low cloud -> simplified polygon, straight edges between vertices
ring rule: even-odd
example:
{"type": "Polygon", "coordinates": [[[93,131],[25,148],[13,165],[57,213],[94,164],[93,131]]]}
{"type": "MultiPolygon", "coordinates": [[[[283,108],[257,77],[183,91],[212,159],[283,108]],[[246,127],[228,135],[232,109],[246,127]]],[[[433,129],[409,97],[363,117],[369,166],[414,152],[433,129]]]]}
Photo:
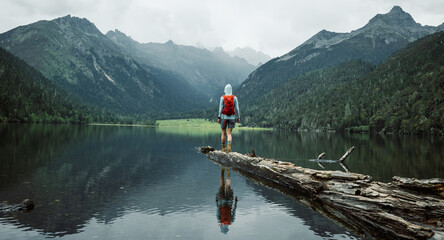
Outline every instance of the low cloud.
{"type": "Polygon", "coordinates": [[[412,0],[365,0],[361,1],[351,0],[326,1],[316,0],[304,1],[282,0],[271,1],[263,0],[228,0],[224,1],[206,0],[175,0],[155,1],[133,0],[128,1],[110,0],[67,0],[63,1],[55,0],[3,0],[0,12],[0,32],[4,32],[20,25],[30,24],[39,20],[49,20],[69,14],[88,19],[92,22],[104,33],[110,30],[118,29],[140,42],[164,42],[171,40],[179,44],[204,46],[210,48],[221,46],[225,49],[231,50],[237,47],[250,47],[264,52],[274,57],[282,55],[293,49],[318,32],[323,29],[338,32],[349,32],[365,25],[369,19],[379,13],[386,13],[395,5],[401,6],[405,11],[410,13],[416,21],[424,25],[436,26],[444,22],[444,4],[439,0],[420,1],[412,0]]]}

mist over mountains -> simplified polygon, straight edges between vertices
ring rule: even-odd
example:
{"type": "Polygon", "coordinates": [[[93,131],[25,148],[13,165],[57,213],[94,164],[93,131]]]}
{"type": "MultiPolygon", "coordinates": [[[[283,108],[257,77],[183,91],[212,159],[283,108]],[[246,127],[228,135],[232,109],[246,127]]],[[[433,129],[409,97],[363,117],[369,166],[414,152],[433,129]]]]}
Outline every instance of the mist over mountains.
{"type": "Polygon", "coordinates": [[[244,59],[249,63],[256,66],[259,66],[265,63],[271,59],[272,58],[268,55],[259,51],[257,51],[249,47],[241,48],[237,47],[236,49],[227,52],[231,57],[237,56],[244,59]]]}
{"type": "Polygon", "coordinates": [[[106,35],[115,43],[119,46],[130,56],[146,66],[153,66],[173,73],[185,80],[189,85],[193,87],[195,92],[205,96],[209,99],[215,94],[221,92],[225,85],[229,83],[235,86],[239,85],[255,67],[242,58],[229,56],[225,51],[221,50],[209,51],[210,50],[187,46],[177,45],[171,40],[165,43],[139,43],[116,29],[115,31],[109,31],[106,35]]]}

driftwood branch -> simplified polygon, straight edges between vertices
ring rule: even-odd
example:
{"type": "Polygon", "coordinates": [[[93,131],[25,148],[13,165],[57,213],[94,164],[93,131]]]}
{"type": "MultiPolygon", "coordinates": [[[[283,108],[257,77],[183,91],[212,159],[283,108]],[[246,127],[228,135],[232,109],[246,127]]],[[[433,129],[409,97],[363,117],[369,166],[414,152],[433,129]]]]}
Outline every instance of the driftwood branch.
{"type": "Polygon", "coordinates": [[[325,160],[321,158],[327,154],[324,152],[319,155],[318,155],[317,159],[312,159],[309,161],[314,161],[323,169],[325,169],[325,167],[322,163],[322,162],[326,162],[331,163],[338,162],[344,170],[346,172],[350,172],[349,168],[345,165],[344,161],[351,153],[355,148],[354,146],[347,150],[347,152],[338,160],[325,160]]]}
{"type": "Polygon", "coordinates": [[[321,160],[323,156],[327,154],[324,152],[320,154],[317,159],[319,160],[320,158],[321,160]]]}
{"type": "Polygon", "coordinates": [[[326,154],[325,152],[321,153],[317,158],[318,159],[310,159],[310,161],[323,162],[331,163],[338,162],[343,162],[351,153],[355,148],[353,145],[351,148],[347,150],[345,154],[338,160],[330,160],[322,159],[326,154]]]}
{"type": "Polygon", "coordinates": [[[389,239],[428,239],[432,236],[436,239],[444,239],[444,179],[419,180],[410,178],[394,177],[394,181],[389,183],[377,182],[372,181],[370,176],[356,173],[333,171],[316,170],[299,167],[291,163],[256,157],[251,157],[234,152],[226,153],[219,151],[210,151],[205,154],[209,159],[225,167],[229,167],[250,178],[272,187],[292,196],[304,204],[344,224],[359,233],[368,233],[378,238],[389,239]]]}
{"type": "Polygon", "coordinates": [[[347,149],[347,152],[338,160],[341,162],[343,162],[350,154],[355,148],[353,145],[348,151],[347,149]]]}

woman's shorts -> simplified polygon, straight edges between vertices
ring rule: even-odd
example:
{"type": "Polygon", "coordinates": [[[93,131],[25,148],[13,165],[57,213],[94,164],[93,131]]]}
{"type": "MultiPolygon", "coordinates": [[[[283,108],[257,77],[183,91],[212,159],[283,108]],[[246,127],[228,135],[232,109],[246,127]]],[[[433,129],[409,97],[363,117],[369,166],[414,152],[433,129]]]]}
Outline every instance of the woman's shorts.
{"type": "Polygon", "coordinates": [[[227,127],[233,129],[231,128],[235,128],[235,119],[221,119],[221,127],[222,129],[226,129],[227,127]]]}

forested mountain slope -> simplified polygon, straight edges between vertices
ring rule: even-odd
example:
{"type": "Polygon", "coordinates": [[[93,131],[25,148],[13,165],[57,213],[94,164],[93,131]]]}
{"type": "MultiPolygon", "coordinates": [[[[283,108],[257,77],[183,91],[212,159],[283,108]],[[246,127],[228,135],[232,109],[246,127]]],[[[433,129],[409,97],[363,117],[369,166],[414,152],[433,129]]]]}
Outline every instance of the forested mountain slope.
{"type": "Polygon", "coordinates": [[[440,32],[414,42],[392,55],[384,62],[377,66],[359,60],[345,63],[333,68],[313,71],[299,76],[244,107],[244,117],[243,122],[247,125],[257,125],[298,130],[343,130],[347,128],[359,126],[368,126],[374,131],[407,133],[444,134],[444,53],[444,32],[440,32]]]}
{"type": "Polygon", "coordinates": [[[75,99],[59,88],[55,86],[39,72],[28,65],[23,61],[1,48],[0,49],[0,121],[42,122],[67,122],[76,123],[105,121],[110,122],[116,120],[115,116],[105,111],[93,110],[82,105],[75,99]]]}
{"type": "Polygon", "coordinates": [[[86,19],[68,16],[49,21],[41,21],[14,29],[0,35],[0,45],[38,70],[47,78],[88,105],[94,107],[104,108],[120,114],[151,114],[157,112],[170,112],[191,110],[201,106],[202,99],[197,95],[190,94],[191,87],[179,77],[171,73],[153,67],[149,68],[142,65],[126,54],[116,44],[103,34],[90,22],[86,19]]]}

